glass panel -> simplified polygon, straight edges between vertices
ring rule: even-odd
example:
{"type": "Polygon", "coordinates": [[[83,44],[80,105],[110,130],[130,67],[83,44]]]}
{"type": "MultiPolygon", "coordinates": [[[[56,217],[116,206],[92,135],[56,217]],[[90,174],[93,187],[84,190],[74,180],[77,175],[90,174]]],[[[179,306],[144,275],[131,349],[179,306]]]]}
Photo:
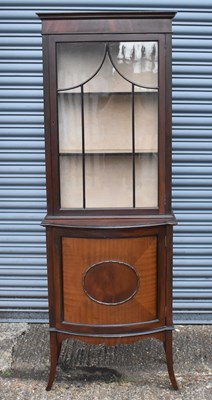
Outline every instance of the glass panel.
{"type": "Polygon", "coordinates": [[[83,189],[82,166],[82,156],[78,156],[70,155],[66,156],[62,155],[64,156],[60,156],[60,188],[61,208],[83,208],[83,189]]]}
{"type": "Polygon", "coordinates": [[[135,93],[135,110],[134,108],[135,116],[134,114],[135,122],[135,152],[158,152],[158,94],[153,92],[142,94],[135,93]]]}
{"type": "Polygon", "coordinates": [[[87,155],[85,160],[86,180],[86,205],[88,208],[115,207],[132,207],[132,160],[131,156],[117,156],[104,155],[94,156],[87,155]]]}
{"type": "Polygon", "coordinates": [[[85,140],[85,151],[90,152],[104,152],[113,153],[131,152],[132,146],[132,101],[131,96],[124,94],[121,95],[117,94],[87,94],[84,98],[84,104],[85,140]]]}
{"type": "Polygon", "coordinates": [[[145,207],[149,208],[158,206],[158,154],[151,154],[141,154],[136,156],[135,165],[135,178],[136,194],[135,199],[136,197],[136,202],[135,207],[145,207]]]}
{"type": "Polygon", "coordinates": [[[107,52],[103,65],[99,71],[92,79],[88,81],[84,87],[84,92],[99,93],[99,92],[104,93],[109,93],[113,92],[118,93],[131,93],[131,84],[127,80],[123,79],[119,73],[116,70],[112,64],[109,56],[107,52]]]}
{"type": "Polygon", "coordinates": [[[58,93],[58,109],[59,131],[59,149],[60,153],[65,153],[72,152],[81,153],[82,149],[82,126],[81,103],[81,97],[79,94],[63,93],[58,93]]]}
{"type": "Polygon", "coordinates": [[[58,90],[66,90],[75,87],[84,83],[94,75],[101,66],[104,59],[105,54],[106,44],[93,42],[94,43],[59,43],[57,46],[57,60],[58,82],[58,90]]]}
{"type": "Polygon", "coordinates": [[[158,84],[158,43],[155,41],[143,41],[141,42],[121,42],[111,43],[109,47],[112,62],[117,70],[124,78],[137,85],[149,88],[157,88],[158,84]]]}
{"type": "Polygon", "coordinates": [[[146,208],[158,207],[158,103],[157,42],[109,43],[65,43],[58,45],[58,119],[60,168],[61,208],[131,208],[135,207],[146,208]]]}

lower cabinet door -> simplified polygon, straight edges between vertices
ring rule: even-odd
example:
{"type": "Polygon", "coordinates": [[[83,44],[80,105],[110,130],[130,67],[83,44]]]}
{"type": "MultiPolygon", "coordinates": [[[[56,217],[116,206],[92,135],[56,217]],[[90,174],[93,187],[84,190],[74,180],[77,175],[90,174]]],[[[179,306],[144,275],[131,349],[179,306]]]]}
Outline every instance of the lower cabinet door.
{"type": "Polygon", "coordinates": [[[149,234],[142,233],[139,237],[88,238],[70,237],[67,232],[60,235],[60,258],[60,264],[57,283],[60,287],[59,311],[57,320],[60,328],[80,333],[116,333],[139,332],[146,328],[150,329],[164,324],[165,312],[165,296],[166,260],[164,253],[164,236],[159,229],[155,229],[149,234]]]}

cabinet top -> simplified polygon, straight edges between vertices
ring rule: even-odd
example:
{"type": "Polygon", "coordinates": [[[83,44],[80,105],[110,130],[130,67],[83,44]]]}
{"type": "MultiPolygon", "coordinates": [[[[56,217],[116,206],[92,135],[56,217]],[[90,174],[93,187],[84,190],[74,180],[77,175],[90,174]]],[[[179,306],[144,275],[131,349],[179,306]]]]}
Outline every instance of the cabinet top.
{"type": "Polygon", "coordinates": [[[72,11],[74,12],[54,13],[39,13],[37,14],[41,20],[50,19],[87,19],[91,18],[96,19],[103,18],[140,18],[144,19],[148,18],[159,19],[163,18],[168,19],[172,19],[176,15],[176,11],[164,11],[160,12],[152,11],[118,11],[108,12],[104,11],[88,12],[82,12],[72,11]]]}
{"type": "Polygon", "coordinates": [[[121,11],[113,12],[115,11],[107,12],[80,12],[72,11],[74,12],[62,13],[37,13],[38,17],[42,20],[42,34],[56,34],[79,33],[129,33],[167,33],[171,32],[171,21],[176,14],[176,12],[164,11],[160,12],[144,11],[121,11]]]}

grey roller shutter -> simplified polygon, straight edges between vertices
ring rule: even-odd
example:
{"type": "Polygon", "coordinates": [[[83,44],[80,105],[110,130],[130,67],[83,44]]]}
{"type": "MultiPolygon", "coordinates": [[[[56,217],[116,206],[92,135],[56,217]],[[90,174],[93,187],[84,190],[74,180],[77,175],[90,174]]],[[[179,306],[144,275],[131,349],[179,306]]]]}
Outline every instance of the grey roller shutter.
{"type": "Polygon", "coordinates": [[[22,3],[16,4],[17,11],[7,1],[6,8],[0,11],[1,24],[0,47],[0,149],[0,288],[0,315],[2,320],[19,320],[24,318],[28,320],[42,320],[47,318],[47,289],[45,243],[44,231],[39,225],[45,213],[46,204],[45,197],[45,175],[43,125],[43,104],[41,48],[40,26],[35,15],[35,10],[28,11],[20,10],[22,3]]]}
{"type": "MultiPolygon", "coordinates": [[[[63,1],[50,0],[36,1],[0,0],[0,177],[0,316],[2,320],[36,320],[45,321],[47,317],[47,292],[45,242],[45,234],[39,223],[45,214],[45,174],[43,128],[43,92],[40,23],[35,13],[41,11],[67,11],[75,8],[88,9],[92,7],[96,9],[120,9],[141,8],[141,1],[63,1]]],[[[212,319],[212,50],[212,7],[211,0],[176,0],[171,2],[167,0],[147,0],[142,2],[142,9],[159,10],[171,9],[178,12],[173,25],[173,208],[178,221],[174,237],[174,311],[175,321],[180,322],[210,323],[212,319]]]]}
{"type": "MultiPolygon", "coordinates": [[[[195,10],[183,11],[178,13],[174,23],[173,52],[173,206],[179,225],[175,228],[174,243],[174,302],[175,320],[182,322],[188,321],[197,323],[206,322],[212,322],[212,156],[212,39],[212,8],[210,2],[199,2],[199,6],[195,10]]],[[[195,7],[195,2],[190,3],[195,7]]]]}

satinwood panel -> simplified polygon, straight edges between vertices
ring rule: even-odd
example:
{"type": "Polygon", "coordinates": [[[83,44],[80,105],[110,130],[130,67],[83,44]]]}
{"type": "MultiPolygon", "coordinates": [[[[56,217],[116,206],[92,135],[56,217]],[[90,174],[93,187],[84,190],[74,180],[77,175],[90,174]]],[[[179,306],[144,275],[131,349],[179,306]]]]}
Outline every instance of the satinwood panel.
{"type": "Polygon", "coordinates": [[[158,239],[156,235],[137,238],[103,239],[73,238],[62,237],[62,264],[63,286],[63,303],[64,321],[73,323],[90,324],[127,324],[139,322],[151,321],[158,318],[157,311],[157,305],[158,289],[157,285],[158,267],[158,239]],[[90,297],[85,289],[86,277],[94,264],[97,271],[97,266],[105,267],[103,273],[99,270],[95,274],[93,282],[94,288],[91,281],[89,284],[90,297]],[[97,300],[106,298],[107,294],[104,295],[104,287],[107,292],[109,289],[111,301],[107,304],[97,300]],[[125,265],[132,269],[135,278],[126,279],[126,273],[130,275],[125,265]],[[111,275],[111,291],[108,281],[111,275]],[[96,295],[92,299],[92,293],[99,293],[96,295]],[[114,272],[111,268],[114,262],[114,272]],[[110,268],[107,271],[107,262],[110,268]],[[126,298],[123,297],[123,293],[126,293],[126,298]],[[118,265],[123,267],[117,268],[118,265]],[[105,280],[105,284],[101,279],[105,280]],[[120,303],[118,299],[122,299],[120,303]]]}

